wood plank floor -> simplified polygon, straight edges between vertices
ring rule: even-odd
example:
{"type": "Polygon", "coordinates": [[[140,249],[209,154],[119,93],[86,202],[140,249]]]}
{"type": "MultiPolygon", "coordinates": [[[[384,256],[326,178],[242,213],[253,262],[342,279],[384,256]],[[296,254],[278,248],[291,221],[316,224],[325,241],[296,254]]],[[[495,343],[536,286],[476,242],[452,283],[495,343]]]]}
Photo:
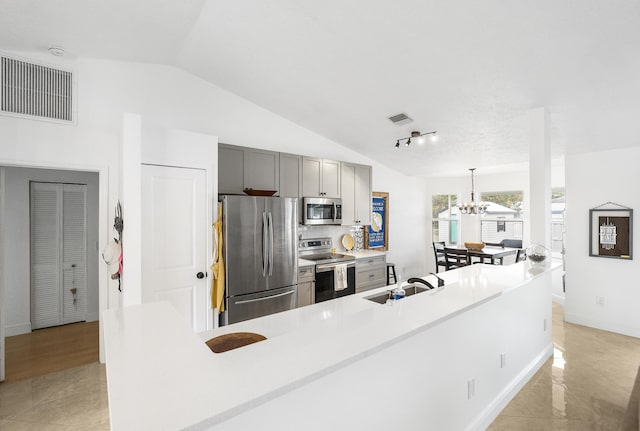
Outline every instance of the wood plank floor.
{"type": "Polygon", "coordinates": [[[5,368],[5,382],[14,382],[63,370],[98,361],[99,357],[99,321],[83,322],[50,328],[40,329],[28,334],[6,337],[5,342],[6,359],[5,368]]]}

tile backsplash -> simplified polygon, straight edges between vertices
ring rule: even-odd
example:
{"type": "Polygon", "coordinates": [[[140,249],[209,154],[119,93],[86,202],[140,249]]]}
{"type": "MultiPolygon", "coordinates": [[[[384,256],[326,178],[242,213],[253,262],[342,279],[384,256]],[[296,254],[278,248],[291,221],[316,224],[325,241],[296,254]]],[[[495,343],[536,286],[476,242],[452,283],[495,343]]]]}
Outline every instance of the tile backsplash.
{"type": "Polygon", "coordinates": [[[298,225],[298,235],[299,239],[304,239],[324,237],[328,237],[332,238],[334,246],[338,252],[344,252],[345,250],[341,242],[343,234],[351,233],[353,236],[354,226],[340,226],[324,225],[318,226],[298,225]]]}

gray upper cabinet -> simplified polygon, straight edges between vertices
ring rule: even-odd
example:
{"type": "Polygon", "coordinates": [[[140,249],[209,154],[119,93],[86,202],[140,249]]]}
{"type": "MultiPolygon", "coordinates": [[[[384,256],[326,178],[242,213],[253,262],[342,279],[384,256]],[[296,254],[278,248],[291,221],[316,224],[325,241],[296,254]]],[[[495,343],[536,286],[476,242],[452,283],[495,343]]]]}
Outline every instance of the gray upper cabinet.
{"type": "Polygon", "coordinates": [[[280,196],[298,198],[303,196],[302,191],[302,156],[292,154],[280,153],[280,196]]]}
{"type": "MultiPolygon", "coordinates": [[[[280,177],[279,173],[280,165],[280,158],[278,152],[269,151],[249,148],[246,148],[244,152],[244,187],[259,190],[272,190],[279,191],[279,187],[280,177]]],[[[275,193],[276,197],[280,193],[275,193]]]]}
{"type": "Polygon", "coordinates": [[[320,159],[308,157],[303,157],[303,196],[308,197],[322,197],[339,198],[341,193],[340,186],[340,162],[336,161],[320,159]]]}
{"type": "Polygon", "coordinates": [[[244,184],[244,148],[223,144],[219,144],[218,149],[218,194],[243,194],[244,184]]]}
{"type": "Polygon", "coordinates": [[[342,211],[343,225],[368,225],[371,221],[371,194],[372,172],[370,166],[347,163],[341,163],[341,183],[342,211]]]}
{"type": "Polygon", "coordinates": [[[236,146],[224,144],[219,144],[218,151],[218,194],[243,194],[246,187],[259,190],[279,190],[280,171],[280,158],[278,152],[236,146]]]}
{"type": "Polygon", "coordinates": [[[230,194],[243,195],[246,188],[258,190],[276,190],[275,196],[300,198],[305,197],[343,198],[343,225],[370,224],[371,212],[371,167],[369,166],[336,161],[225,144],[218,144],[218,194],[230,194]]]}

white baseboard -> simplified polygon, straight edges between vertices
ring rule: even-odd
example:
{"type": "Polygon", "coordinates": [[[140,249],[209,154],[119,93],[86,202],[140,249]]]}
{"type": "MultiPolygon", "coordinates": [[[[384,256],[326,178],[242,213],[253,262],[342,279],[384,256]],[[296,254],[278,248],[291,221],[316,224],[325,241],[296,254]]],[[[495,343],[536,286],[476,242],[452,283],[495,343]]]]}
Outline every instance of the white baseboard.
{"type": "Polygon", "coordinates": [[[95,321],[99,320],[99,313],[97,312],[87,312],[86,315],[86,321],[89,322],[95,321]]]}
{"type": "Polygon", "coordinates": [[[5,337],[19,335],[29,333],[31,332],[31,323],[29,322],[30,323],[25,323],[17,325],[7,325],[5,328],[5,337]]]}
{"type": "Polygon", "coordinates": [[[564,294],[552,294],[552,301],[555,303],[559,304],[564,307],[565,302],[565,298],[564,294]]]}
{"type": "Polygon", "coordinates": [[[522,370],[503,390],[484,410],[475,421],[468,426],[466,430],[486,430],[508,404],[553,354],[554,346],[551,342],[547,347],[522,370]]]}
{"type": "Polygon", "coordinates": [[[636,327],[631,327],[624,325],[611,324],[609,321],[572,313],[567,313],[565,309],[564,320],[567,322],[602,330],[616,333],[629,336],[640,338],[640,328],[636,327]]]}

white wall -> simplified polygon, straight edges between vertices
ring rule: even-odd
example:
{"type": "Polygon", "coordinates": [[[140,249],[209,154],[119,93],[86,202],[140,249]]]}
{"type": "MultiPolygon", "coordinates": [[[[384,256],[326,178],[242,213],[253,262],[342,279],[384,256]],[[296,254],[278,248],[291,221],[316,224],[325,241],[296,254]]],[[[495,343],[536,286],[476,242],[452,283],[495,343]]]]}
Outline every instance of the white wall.
{"type": "Polygon", "coordinates": [[[84,172],[5,167],[4,184],[5,199],[4,216],[5,225],[4,238],[5,270],[3,274],[5,290],[5,328],[7,336],[31,332],[30,308],[30,181],[87,184],[87,321],[98,319],[98,196],[98,174],[84,172]]]}
{"type": "Polygon", "coordinates": [[[640,267],[638,263],[640,247],[640,236],[636,231],[632,242],[633,260],[589,257],[589,209],[610,201],[635,209],[634,223],[637,227],[637,213],[640,209],[640,193],[636,190],[640,180],[638,165],[640,158],[640,147],[627,149],[599,152],[565,156],[566,186],[566,250],[566,273],[565,320],[575,323],[629,335],[640,337],[640,318],[637,310],[640,299],[640,267]],[[604,297],[604,305],[596,305],[596,296],[604,297]]]}

